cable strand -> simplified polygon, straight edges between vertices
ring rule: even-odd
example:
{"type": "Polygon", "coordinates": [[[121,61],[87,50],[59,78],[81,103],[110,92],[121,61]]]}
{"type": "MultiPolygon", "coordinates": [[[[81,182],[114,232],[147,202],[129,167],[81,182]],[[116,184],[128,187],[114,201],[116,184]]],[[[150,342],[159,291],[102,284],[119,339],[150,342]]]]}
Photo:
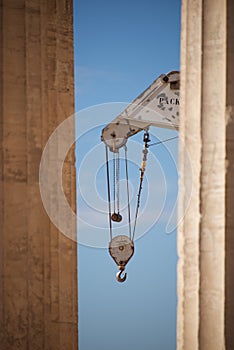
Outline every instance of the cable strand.
{"type": "Polygon", "coordinates": [[[107,183],[108,200],[109,217],[109,224],[110,236],[110,240],[112,240],[112,229],[111,212],[111,206],[110,189],[110,184],[109,167],[108,151],[108,147],[106,145],[106,167],[107,183]]]}
{"type": "Polygon", "coordinates": [[[127,151],[127,147],[125,145],[125,168],[126,178],[127,194],[128,211],[128,218],[129,234],[129,238],[132,239],[131,236],[132,236],[131,233],[131,218],[130,203],[129,188],[129,184],[128,167],[127,151]]]}
{"type": "Polygon", "coordinates": [[[175,139],[179,137],[177,136],[161,141],[151,144],[148,145],[148,147],[155,146],[169,141],[175,139]]]}

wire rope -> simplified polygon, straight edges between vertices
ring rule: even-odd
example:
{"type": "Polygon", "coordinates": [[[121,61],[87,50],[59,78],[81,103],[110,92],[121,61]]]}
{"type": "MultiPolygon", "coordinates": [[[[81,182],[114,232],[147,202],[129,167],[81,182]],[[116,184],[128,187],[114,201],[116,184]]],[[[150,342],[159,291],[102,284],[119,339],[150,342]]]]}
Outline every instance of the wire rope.
{"type": "Polygon", "coordinates": [[[106,166],[107,182],[107,186],[108,198],[108,202],[109,218],[109,224],[110,236],[110,240],[112,240],[112,229],[111,212],[111,206],[110,189],[110,184],[109,167],[108,150],[107,144],[106,146],[106,166]]]}
{"type": "Polygon", "coordinates": [[[114,153],[113,156],[113,196],[114,212],[115,214],[116,204],[116,153],[114,153]]]}
{"type": "Polygon", "coordinates": [[[169,141],[175,139],[179,137],[177,136],[161,141],[151,144],[148,145],[148,147],[149,147],[161,144],[169,141]]]}
{"type": "Polygon", "coordinates": [[[119,215],[120,201],[120,183],[119,185],[120,177],[120,166],[119,149],[116,155],[116,202],[117,212],[119,215]]]}
{"type": "Polygon", "coordinates": [[[130,203],[129,188],[129,184],[128,167],[127,151],[127,147],[125,145],[125,166],[126,178],[127,194],[128,211],[128,219],[129,233],[129,237],[132,241],[131,228],[131,216],[130,203]]]}

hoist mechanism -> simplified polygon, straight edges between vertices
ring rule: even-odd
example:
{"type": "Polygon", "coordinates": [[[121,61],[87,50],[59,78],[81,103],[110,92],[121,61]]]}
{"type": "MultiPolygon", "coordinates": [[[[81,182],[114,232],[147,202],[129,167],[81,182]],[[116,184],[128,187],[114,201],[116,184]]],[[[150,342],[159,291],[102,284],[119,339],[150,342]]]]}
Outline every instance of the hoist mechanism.
{"type": "Polygon", "coordinates": [[[101,140],[105,143],[106,151],[106,167],[107,183],[110,237],[109,252],[120,270],[116,275],[117,282],[125,282],[127,274],[124,271],[128,262],[134,254],[134,240],[141,195],[143,180],[146,167],[147,157],[150,138],[148,130],[150,126],[178,130],[179,126],[179,100],[180,74],[177,70],[169,73],[161,75],[121,113],[102,130],[101,140]],[[140,174],[138,194],[133,223],[131,221],[130,199],[129,192],[128,175],[127,142],[128,138],[143,130],[144,132],[143,138],[142,163],[140,169],[140,174]],[[122,220],[122,216],[120,213],[120,150],[124,148],[124,156],[127,198],[128,224],[128,235],[120,235],[113,237],[113,224],[118,225],[122,220]],[[109,153],[112,153],[112,159],[113,167],[112,171],[113,183],[113,187],[111,190],[110,167],[109,153]]]}
{"type": "Polygon", "coordinates": [[[150,126],[154,126],[164,128],[178,130],[179,126],[179,107],[180,95],[179,91],[180,81],[180,73],[177,71],[171,71],[170,73],[161,75],[141,94],[129,105],[112,121],[102,130],[101,139],[109,148],[112,152],[116,152],[127,143],[128,138],[143,130],[147,130],[150,126]]]}

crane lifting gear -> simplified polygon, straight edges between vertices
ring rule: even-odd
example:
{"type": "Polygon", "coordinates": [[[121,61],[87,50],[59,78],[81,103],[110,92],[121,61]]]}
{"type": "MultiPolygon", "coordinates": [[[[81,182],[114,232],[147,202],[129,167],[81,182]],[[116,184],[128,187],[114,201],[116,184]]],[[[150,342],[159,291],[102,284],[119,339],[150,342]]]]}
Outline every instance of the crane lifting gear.
{"type": "MultiPolygon", "coordinates": [[[[102,130],[101,140],[106,144],[106,164],[109,214],[109,225],[110,235],[109,252],[114,261],[118,265],[119,271],[116,275],[116,280],[123,283],[128,275],[124,272],[126,265],[134,253],[134,239],[140,202],[143,181],[146,165],[148,151],[148,147],[162,143],[149,144],[150,140],[148,130],[151,125],[163,128],[174,129],[178,130],[179,124],[179,91],[180,75],[178,71],[172,71],[166,75],[162,74],[118,116],[102,130]],[[144,144],[142,162],[140,170],[140,178],[133,229],[131,229],[131,219],[129,195],[127,149],[126,144],[128,138],[145,129],[143,140],[144,144]],[[119,151],[123,146],[125,150],[125,167],[128,205],[128,217],[129,235],[119,235],[113,238],[112,229],[112,221],[118,223],[123,219],[119,211],[119,184],[120,164],[119,151]],[[111,212],[111,198],[109,160],[108,153],[113,151],[113,181],[114,203],[114,213],[111,212]]],[[[174,139],[170,137],[167,141],[174,139]]]]}
{"type": "Polygon", "coordinates": [[[177,71],[171,71],[170,73],[161,75],[141,94],[102,130],[101,140],[109,147],[112,152],[116,152],[126,144],[128,138],[141,131],[147,129],[151,126],[170,129],[178,130],[179,126],[179,113],[180,93],[179,89],[180,83],[180,73],[177,71]]]}
{"type": "MultiPolygon", "coordinates": [[[[106,161],[107,181],[108,197],[109,219],[110,240],[109,247],[109,252],[111,256],[117,264],[120,271],[116,275],[116,280],[123,283],[126,279],[126,273],[123,274],[126,265],[132,256],[134,252],[134,239],[136,228],[136,226],[140,204],[140,200],[144,175],[146,167],[147,156],[148,150],[148,143],[150,140],[148,131],[146,131],[143,138],[144,144],[142,162],[140,170],[140,179],[135,216],[133,230],[131,228],[131,220],[130,205],[129,192],[128,173],[127,150],[126,144],[124,147],[125,149],[125,160],[126,182],[127,197],[128,207],[128,236],[124,235],[120,235],[113,238],[112,229],[112,221],[119,222],[122,220],[122,216],[118,213],[115,212],[115,182],[113,187],[114,195],[114,212],[115,213],[111,214],[111,198],[110,179],[108,149],[106,145],[106,161]],[[119,215],[121,218],[121,220],[117,220],[113,219],[113,215],[119,215]]],[[[115,174],[115,165],[113,170],[115,174]]]]}

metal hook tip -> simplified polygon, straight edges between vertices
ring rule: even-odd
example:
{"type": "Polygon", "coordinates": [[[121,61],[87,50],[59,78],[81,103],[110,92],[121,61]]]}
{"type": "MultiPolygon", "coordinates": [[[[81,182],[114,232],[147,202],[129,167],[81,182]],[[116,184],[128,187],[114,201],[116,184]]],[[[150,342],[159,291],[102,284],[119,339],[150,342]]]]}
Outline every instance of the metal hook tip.
{"type": "Polygon", "coordinates": [[[116,277],[117,281],[122,283],[123,282],[125,281],[127,277],[127,273],[122,272],[124,271],[122,270],[118,272],[117,271],[116,277]],[[122,277],[122,273],[124,273],[124,274],[123,275],[122,277]]]}

